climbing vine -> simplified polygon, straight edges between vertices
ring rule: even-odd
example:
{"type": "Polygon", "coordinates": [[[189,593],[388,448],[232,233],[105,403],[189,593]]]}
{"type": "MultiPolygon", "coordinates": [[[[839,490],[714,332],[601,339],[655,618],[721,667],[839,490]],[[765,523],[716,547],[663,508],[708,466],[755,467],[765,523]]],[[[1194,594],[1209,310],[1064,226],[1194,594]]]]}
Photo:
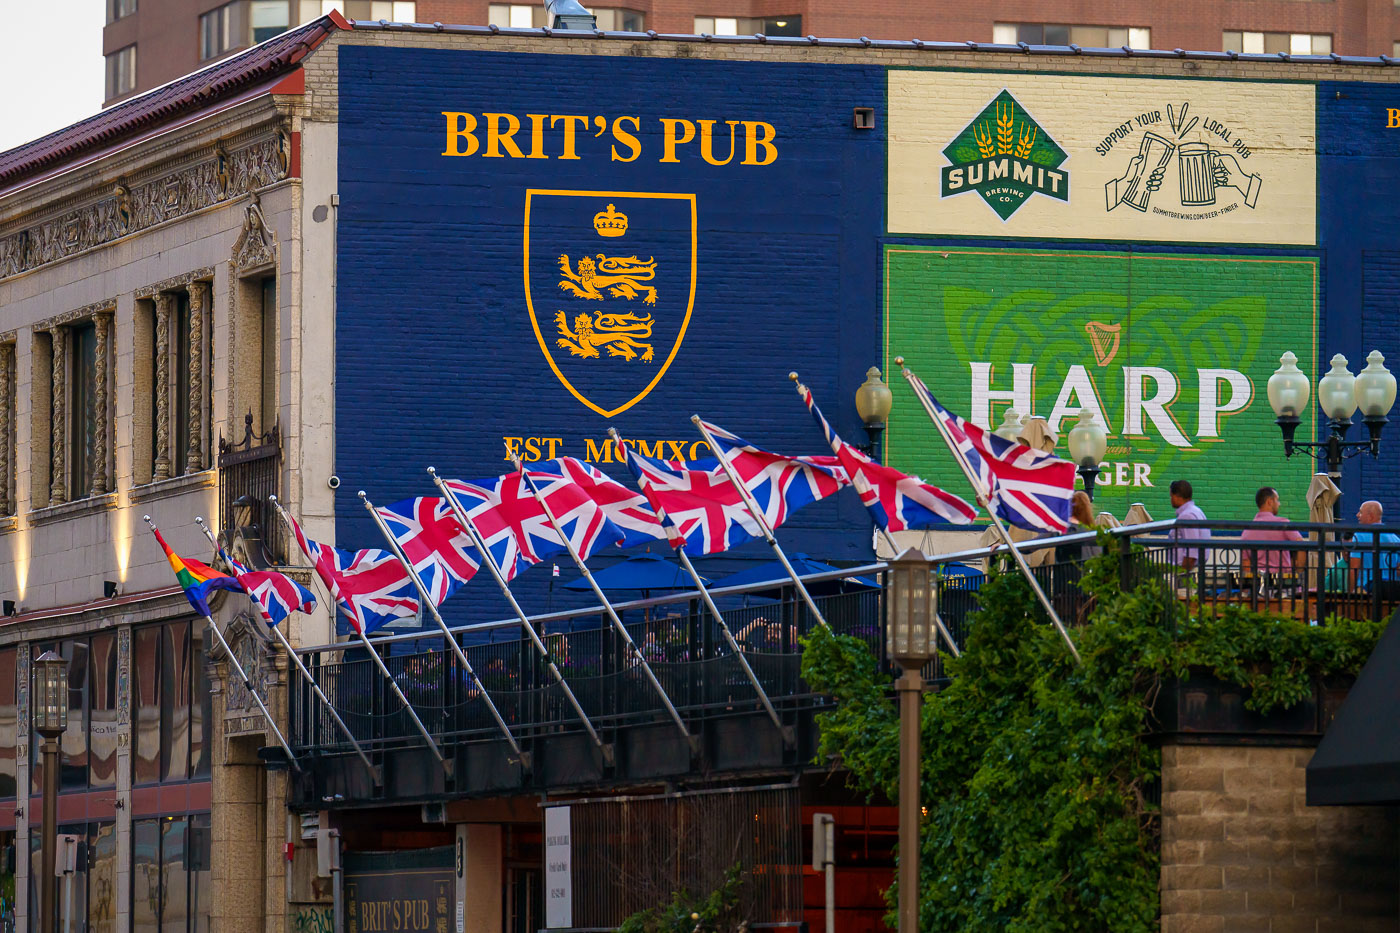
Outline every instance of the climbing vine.
{"type": "MultiPolygon", "coordinates": [[[[1059,931],[1147,932],[1158,925],[1158,813],[1150,792],[1160,779],[1160,753],[1153,743],[1152,705],[1165,680],[1199,670],[1250,690],[1247,706],[1259,712],[1292,705],[1312,693],[1317,678],[1358,673],[1384,626],[1366,621],[1339,621],[1321,627],[1238,608],[1188,618],[1175,594],[1156,580],[1126,591],[1119,586],[1117,559],[1110,556],[1091,560],[1079,585],[1093,598],[1088,622],[1072,631],[1084,665],[1076,666],[1053,627],[1038,622],[1034,597],[1019,575],[993,572],[984,583],[963,656],[944,661],[953,678],[948,687],[928,695],[922,709],[921,797],[927,808],[921,835],[920,930],[971,933],[1052,933],[1059,931]]],[[[865,791],[896,798],[898,758],[897,718],[888,682],[863,642],[821,630],[808,638],[802,672],[814,687],[838,700],[820,719],[820,760],[838,760],[865,791]]]]}

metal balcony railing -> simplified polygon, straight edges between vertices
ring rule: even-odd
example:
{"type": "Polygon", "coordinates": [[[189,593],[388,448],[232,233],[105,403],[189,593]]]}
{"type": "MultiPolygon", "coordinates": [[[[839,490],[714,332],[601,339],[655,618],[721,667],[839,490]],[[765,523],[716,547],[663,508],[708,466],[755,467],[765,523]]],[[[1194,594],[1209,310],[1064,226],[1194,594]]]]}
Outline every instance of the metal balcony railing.
{"type": "Polygon", "coordinates": [[[280,432],[277,424],[262,435],[254,434],[252,413],[245,415],[244,438],[234,443],[220,437],[218,459],[220,491],[219,529],[229,543],[240,537],[247,547],[247,556],[257,566],[287,563],[285,530],[268,497],[278,495],[281,466],[280,432]]]}
{"type": "MultiPolygon", "coordinates": [[[[1379,540],[1391,527],[1300,523],[1178,522],[1174,520],[1113,529],[1105,544],[1092,532],[1031,541],[1020,545],[1060,617],[1070,627],[1088,620],[1092,598],[1079,587],[1086,560],[1107,548],[1116,556],[1120,583],[1128,588],[1153,580],[1173,594],[1161,622],[1171,626],[1192,615],[1238,605],[1323,625],[1336,618],[1385,619],[1400,603],[1400,545],[1379,540]],[[1305,541],[1245,540],[1240,532],[1262,527],[1271,533],[1298,531],[1305,541]],[[1187,527],[1209,529],[1209,541],[1177,541],[1174,536],[1187,527]],[[1358,532],[1372,536],[1364,546],[1345,539],[1358,532]],[[1188,571],[1180,561],[1189,550],[1197,560],[1188,571]]],[[[470,679],[450,650],[395,654],[391,646],[425,642],[420,632],[376,639],[391,675],[429,730],[446,746],[495,741],[502,735],[482,696],[488,692],[512,733],[521,742],[583,730],[581,722],[514,619],[454,629],[479,679],[470,679]]],[[[760,710],[757,693],[695,592],[615,604],[625,626],[683,719],[691,723],[760,710]]],[[[536,616],[532,619],[584,710],[600,731],[665,721],[664,705],[597,607],[536,616]]],[[[801,679],[801,639],[816,622],[787,586],[780,600],[757,597],[779,587],[774,582],[711,590],[764,691],[784,718],[828,704],[801,679]]],[[[421,736],[386,681],[356,642],[301,648],[299,652],[334,706],[364,747],[385,750],[422,744],[421,736]]],[[[884,654],[885,564],[803,577],[810,590],[850,589],[814,598],[834,631],[864,640],[892,678],[897,672],[884,654]],[[851,588],[855,577],[876,578],[879,588],[851,588]]],[[[946,574],[940,581],[939,612],[960,646],[975,625],[980,569],[1003,548],[991,547],[940,555],[931,562],[946,574]]],[[[295,749],[330,755],[351,754],[351,749],[307,684],[293,680],[291,738],[295,749]]],[[[935,658],[923,672],[934,684],[946,678],[940,658],[935,658]]]]}

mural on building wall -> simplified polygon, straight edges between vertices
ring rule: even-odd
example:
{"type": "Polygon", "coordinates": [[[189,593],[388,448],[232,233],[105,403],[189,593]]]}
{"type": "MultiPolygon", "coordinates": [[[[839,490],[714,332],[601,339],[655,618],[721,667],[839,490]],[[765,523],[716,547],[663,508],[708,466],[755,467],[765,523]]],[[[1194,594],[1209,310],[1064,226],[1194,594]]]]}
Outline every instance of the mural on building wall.
{"type": "MultiPolygon", "coordinates": [[[[766,447],[817,454],[824,445],[785,378],[795,368],[844,406],[830,405],[839,431],[860,434],[853,393],[879,354],[877,305],[884,131],[853,128],[852,107],[881,105],[883,70],[822,65],[346,47],[340,53],[336,427],[337,537],[360,548],[382,541],[352,491],[363,487],[377,503],[432,492],[424,467],[469,480],[508,471],[507,451],[530,461],[568,455],[591,462],[630,484],[625,466],[607,433],[609,426],[656,456],[691,458],[708,453],[689,417],[696,412],[766,447]]],[[[820,503],[796,516],[783,533],[787,545],[826,559],[869,554],[869,524],[855,498],[848,503],[820,503]]],[[[450,622],[506,617],[510,610],[484,580],[469,599],[444,604],[450,622]]],[[[517,583],[528,611],[574,604],[543,569],[517,583]]],[[[744,553],[771,560],[760,543],[744,553]]]]}
{"type": "MultiPolygon", "coordinates": [[[[1312,470],[1305,459],[1284,460],[1265,394],[1266,381],[1286,349],[1296,352],[1301,368],[1315,365],[1318,262],[1308,258],[1005,249],[976,250],[890,246],[886,253],[888,355],[904,355],[943,403],[981,425],[996,428],[1007,408],[1046,417],[1061,436],[1061,456],[1066,456],[1064,435],[1087,407],[1109,428],[1109,450],[1096,494],[1098,503],[1121,517],[1129,503],[1142,501],[1154,515],[1169,516],[1166,487],[1176,478],[1189,479],[1208,516],[1246,519],[1254,514],[1253,491],[1262,484],[1276,485],[1296,518],[1306,518],[1305,492],[1312,470]]],[[[902,385],[898,383],[887,448],[892,463],[958,490],[963,486],[948,455],[902,385]]]]}
{"type": "Polygon", "coordinates": [[[1307,245],[1315,243],[1315,92],[1312,84],[1203,81],[1040,74],[962,73],[892,70],[889,75],[889,228],[892,233],[1307,245]],[[982,193],[982,199],[957,196],[972,189],[982,193]],[[929,160],[931,146],[941,151],[941,159],[929,160]]]}

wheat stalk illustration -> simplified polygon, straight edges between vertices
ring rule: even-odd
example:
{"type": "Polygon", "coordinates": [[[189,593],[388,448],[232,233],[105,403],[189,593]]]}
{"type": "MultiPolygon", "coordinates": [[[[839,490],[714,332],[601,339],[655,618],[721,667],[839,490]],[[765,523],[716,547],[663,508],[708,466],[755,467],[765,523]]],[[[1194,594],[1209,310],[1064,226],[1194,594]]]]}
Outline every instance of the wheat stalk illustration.
{"type": "Polygon", "coordinates": [[[998,103],[997,108],[997,140],[998,154],[1007,154],[1013,151],[1014,106],[1010,104],[1005,105],[1005,110],[1002,104],[998,103]]]}
{"type": "Polygon", "coordinates": [[[989,158],[996,154],[996,147],[992,139],[991,133],[987,125],[974,125],[973,129],[974,137],[979,149],[980,153],[983,158],[989,158]]]}
{"type": "Polygon", "coordinates": [[[1033,149],[1038,133],[1038,128],[1033,125],[1022,124],[1019,131],[1019,136],[1014,153],[1015,157],[1023,160],[1028,158],[1033,149]]]}

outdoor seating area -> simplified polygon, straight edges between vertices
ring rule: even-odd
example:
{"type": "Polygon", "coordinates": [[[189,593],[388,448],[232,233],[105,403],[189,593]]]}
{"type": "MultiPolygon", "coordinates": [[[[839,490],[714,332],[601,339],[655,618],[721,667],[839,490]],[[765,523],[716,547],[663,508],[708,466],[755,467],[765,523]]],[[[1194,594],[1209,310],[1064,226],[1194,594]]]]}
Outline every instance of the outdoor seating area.
{"type": "MultiPolygon", "coordinates": [[[[1239,538],[1250,522],[1187,522],[1172,520],[1111,529],[1105,548],[1118,559],[1120,578],[1129,586],[1155,579],[1191,614],[1219,611],[1231,606],[1287,615],[1314,625],[1338,618],[1386,618],[1400,603],[1390,581],[1400,560],[1400,547],[1375,534],[1360,556],[1345,539],[1349,526],[1289,522],[1302,540],[1254,541],[1239,538]],[[1180,531],[1206,528],[1211,536],[1189,545],[1197,560],[1184,567],[1180,531]]],[[[759,711],[759,693],[697,593],[681,591],[614,604],[639,654],[633,654],[597,608],[547,614],[533,618],[552,659],[596,728],[613,730],[664,721],[666,699],[690,723],[759,711]],[[660,691],[644,676],[643,661],[655,675],[660,691]]],[[[488,695],[518,741],[581,731],[581,720],[516,621],[503,621],[456,631],[476,677],[467,674],[452,651],[385,652],[389,673],[430,732],[445,744],[497,741],[501,731],[484,700],[488,695]]],[[[749,667],[779,714],[790,719],[825,705],[800,678],[801,640],[819,622],[791,586],[761,570],[735,587],[721,580],[710,592],[724,606],[723,617],[749,667]]],[[[366,748],[408,747],[421,740],[402,704],[362,650],[346,644],[302,649],[301,653],[331,702],[366,748]]],[[[803,574],[817,607],[834,632],[857,637],[869,646],[893,681],[899,670],[886,656],[884,629],[886,564],[803,574]]],[[[1067,626],[1085,622],[1093,605],[1078,585],[1087,555],[1100,551],[1095,532],[1031,540],[1018,546],[1030,555],[1051,548],[1074,559],[1044,562],[1033,571],[1067,626]]],[[[939,581],[939,613],[956,643],[962,645],[976,625],[977,593],[984,578],[978,568],[1005,548],[987,547],[932,558],[939,581]]],[[[293,686],[292,744],[322,754],[350,754],[349,746],[306,686],[293,686]]],[[[934,686],[946,679],[940,654],[923,671],[934,686]]],[[[401,634],[376,640],[388,644],[422,638],[401,634]]],[[[805,570],[818,565],[804,556],[805,570]]]]}

